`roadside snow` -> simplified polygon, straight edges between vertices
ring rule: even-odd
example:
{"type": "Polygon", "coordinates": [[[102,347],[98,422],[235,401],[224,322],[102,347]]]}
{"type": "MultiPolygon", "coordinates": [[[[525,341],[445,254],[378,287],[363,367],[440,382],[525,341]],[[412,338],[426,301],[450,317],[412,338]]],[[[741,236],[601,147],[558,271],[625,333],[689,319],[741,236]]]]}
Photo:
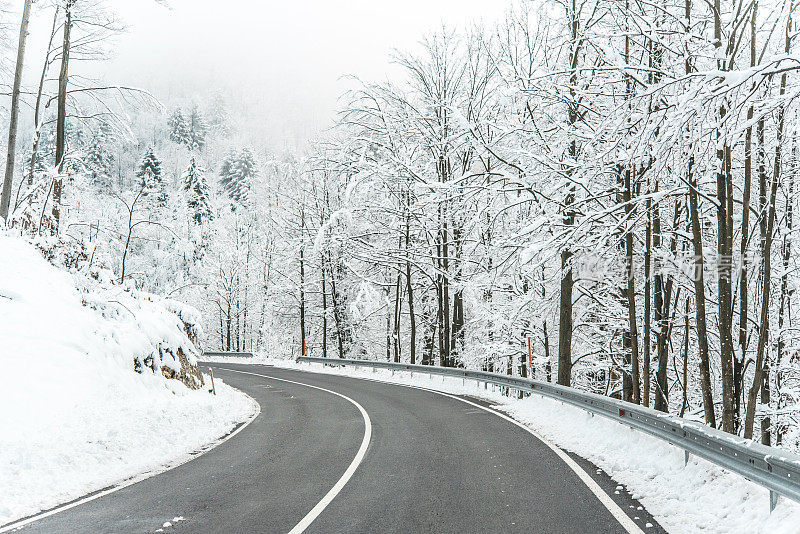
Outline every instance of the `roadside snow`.
{"type": "Polygon", "coordinates": [[[353,369],[324,367],[262,357],[252,359],[216,358],[219,362],[260,363],[315,372],[366,378],[433,389],[453,394],[478,396],[496,403],[496,407],[528,426],[558,446],[587,459],[608,473],[628,490],[671,534],[685,534],[701,532],[712,534],[746,533],[783,534],[800,534],[800,504],[781,497],[774,512],[769,514],[769,492],[763,488],[701,459],[692,457],[688,465],[684,466],[683,450],[599,416],[593,417],[584,411],[535,394],[520,400],[506,397],[495,391],[478,388],[473,381],[438,377],[416,374],[412,377],[407,373],[353,369]]]}
{"type": "MultiPolygon", "coordinates": [[[[0,399],[0,526],[40,511],[183,459],[230,431],[238,423],[249,419],[258,408],[253,399],[216,380],[216,397],[209,394],[206,387],[193,391],[177,380],[169,380],[147,369],[141,374],[134,372],[134,359],[151,356],[156,345],[184,348],[189,362],[195,359],[175,313],[176,303],[161,303],[119,290],[117,295],[95,288],[80,274],[72,274],[48,264],[37,250],[19,238],[0,235],[0,399]]],[[[180,368],[180,363],[171,358],[162,365],[180,368]]]]}

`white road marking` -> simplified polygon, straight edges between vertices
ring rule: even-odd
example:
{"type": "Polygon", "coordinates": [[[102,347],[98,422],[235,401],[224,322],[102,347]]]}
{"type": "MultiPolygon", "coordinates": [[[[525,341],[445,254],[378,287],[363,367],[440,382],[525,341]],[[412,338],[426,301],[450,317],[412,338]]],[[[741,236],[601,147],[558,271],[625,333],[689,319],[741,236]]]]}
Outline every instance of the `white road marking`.
{"type": "Polygon", "coordinates": [[[421,390],[445,396],[465,403],[495,415],[512,423],[530,434],[553,450],[576,474],[580,479],[629,534],[645,534],[642,530],[599,485],[588,473],[564,451],[531,428],[505,414],[470,401],[455,395],[424,387],[398,383],[372,378],[358,377],[329,373],[318,373],[297,369],[287,369],[331,376],[344,376],[342,377],[376,382],[421,390]]]}
{"type": "Polygon", "coordinates": [[[220,367],[218,368],[228,371],[262,377],[273,380],[295,384],[323,391],[345,399],[356,407],[362,415],[365,427],[364,435],[360,446],[354,458],[344,473],[337,482],[319,502],[301,520],[288,534],[299,534],[304,532],[341,491],[353,475],[365,456],[371,439],[372,429],[371,419],[365,409],[356,401],[340,393],[324,388],[313,385],[256,373],[220,367]]]}
{"type": "Polygon", "coordinates": [[[90,495],[72,502],[22,520],[15,521],[0,528],[0,534],[13,531],[37,521],[108,495],[152,477],[175,468],[199,457],[232,438],[242,431],[256,419],[261,412],[261,408],[257,401],[251,399],[257,408],[251,418],[231,433],[219,440],[172,463],[166,464],[157,470],[144,473],[136,476],[108,489],[90,495]]]}
{"type": "Polygon", "coordinates": [[[644,534],[640,528],[598,484],[568,454],[529,427],[505,414],[472,402],[457,396],[433,390],[427,390],[470,404],[504,419],[512,423],[531,434],[550,448],[569,466],[623,527],[630,534],[644,534]]]}

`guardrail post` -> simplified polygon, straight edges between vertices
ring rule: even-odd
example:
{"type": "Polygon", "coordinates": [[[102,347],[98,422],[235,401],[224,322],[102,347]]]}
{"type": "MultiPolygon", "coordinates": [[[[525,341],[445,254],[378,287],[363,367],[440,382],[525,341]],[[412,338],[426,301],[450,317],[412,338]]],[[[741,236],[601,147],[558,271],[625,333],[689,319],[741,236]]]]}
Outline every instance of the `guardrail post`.
{"type": "Polygon", "coordinates": [[[684,450],[684,465],[685,467],[688,465],[690,454],[688,450],[684,450]]]}
{"type": "Polygon", "coordinates": [[[772,490],[770,490],[770,513],[772,513],[777,505],[778,500],[780,495],[776,492],[772,490]]]}

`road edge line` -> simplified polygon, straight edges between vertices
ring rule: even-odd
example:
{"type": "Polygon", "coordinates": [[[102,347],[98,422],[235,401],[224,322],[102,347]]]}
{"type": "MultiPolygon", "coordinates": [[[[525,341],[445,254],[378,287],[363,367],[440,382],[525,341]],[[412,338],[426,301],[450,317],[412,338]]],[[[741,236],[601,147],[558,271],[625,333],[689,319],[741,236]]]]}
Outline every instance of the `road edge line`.
{"type": "Polygon", "coordinates": [[[242,423],[231,432],[195,451],[191,452],[172,463],[168,463],[161,466],[154,471],[148,471],[132,477],[118,484],[85,496],[35,515],[20,519],[5,525],[0,525],[0,534],[14,531],[40,520],[100,498],[176,468],[202,456],[237,435],[253,422],[261,414],[261,405],[249,395],[237,389],[237,391],[247,396],[254,404],[256,408],[250,419],[242,423]]]}
{"type": "Polygon", "coordinates": [[[514,424],[532,435],[547,446],[568,465],[604,506],[629,534],[645,534],[642,530],[575,460],[559,447],[534,430],[506,414],[473,402],[455,395],[424,388],[418,388],[455,399],[493,414],[514,424]]]}

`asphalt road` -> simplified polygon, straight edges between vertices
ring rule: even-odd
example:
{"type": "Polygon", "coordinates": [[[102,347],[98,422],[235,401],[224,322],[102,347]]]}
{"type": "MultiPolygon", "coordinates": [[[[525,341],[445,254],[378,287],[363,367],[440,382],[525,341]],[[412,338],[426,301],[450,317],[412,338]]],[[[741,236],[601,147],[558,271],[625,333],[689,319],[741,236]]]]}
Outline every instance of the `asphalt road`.
{"type": "Polygon", "coordinates": [[[280,533],[293,532],[324,533],[608,533],[639,532],[629,526],[632,520],[646,533],[663,531],[629,495],[615,493],[616,483],[584,460],[575,459],[619,506],[605,505],[566,463],[548,446],[509,421],[480,408],[434,392],[345,377],[301,372],[256,365],[212,364],[215,375],[252,396],[261,406],[261,414],[236,436],[188,463],[110,494],[34,522],[19,530],[26,533],[153,533],[280,533]],[[365,455],[357,462],[368,425],[371,433],[365,455]],[[352,478],[341,480],[350,466],[352,478]],[[627,514],[627,529],[618,517],[627,514]],[[368,414],[368,424],[355,402],[368,414]]]}

